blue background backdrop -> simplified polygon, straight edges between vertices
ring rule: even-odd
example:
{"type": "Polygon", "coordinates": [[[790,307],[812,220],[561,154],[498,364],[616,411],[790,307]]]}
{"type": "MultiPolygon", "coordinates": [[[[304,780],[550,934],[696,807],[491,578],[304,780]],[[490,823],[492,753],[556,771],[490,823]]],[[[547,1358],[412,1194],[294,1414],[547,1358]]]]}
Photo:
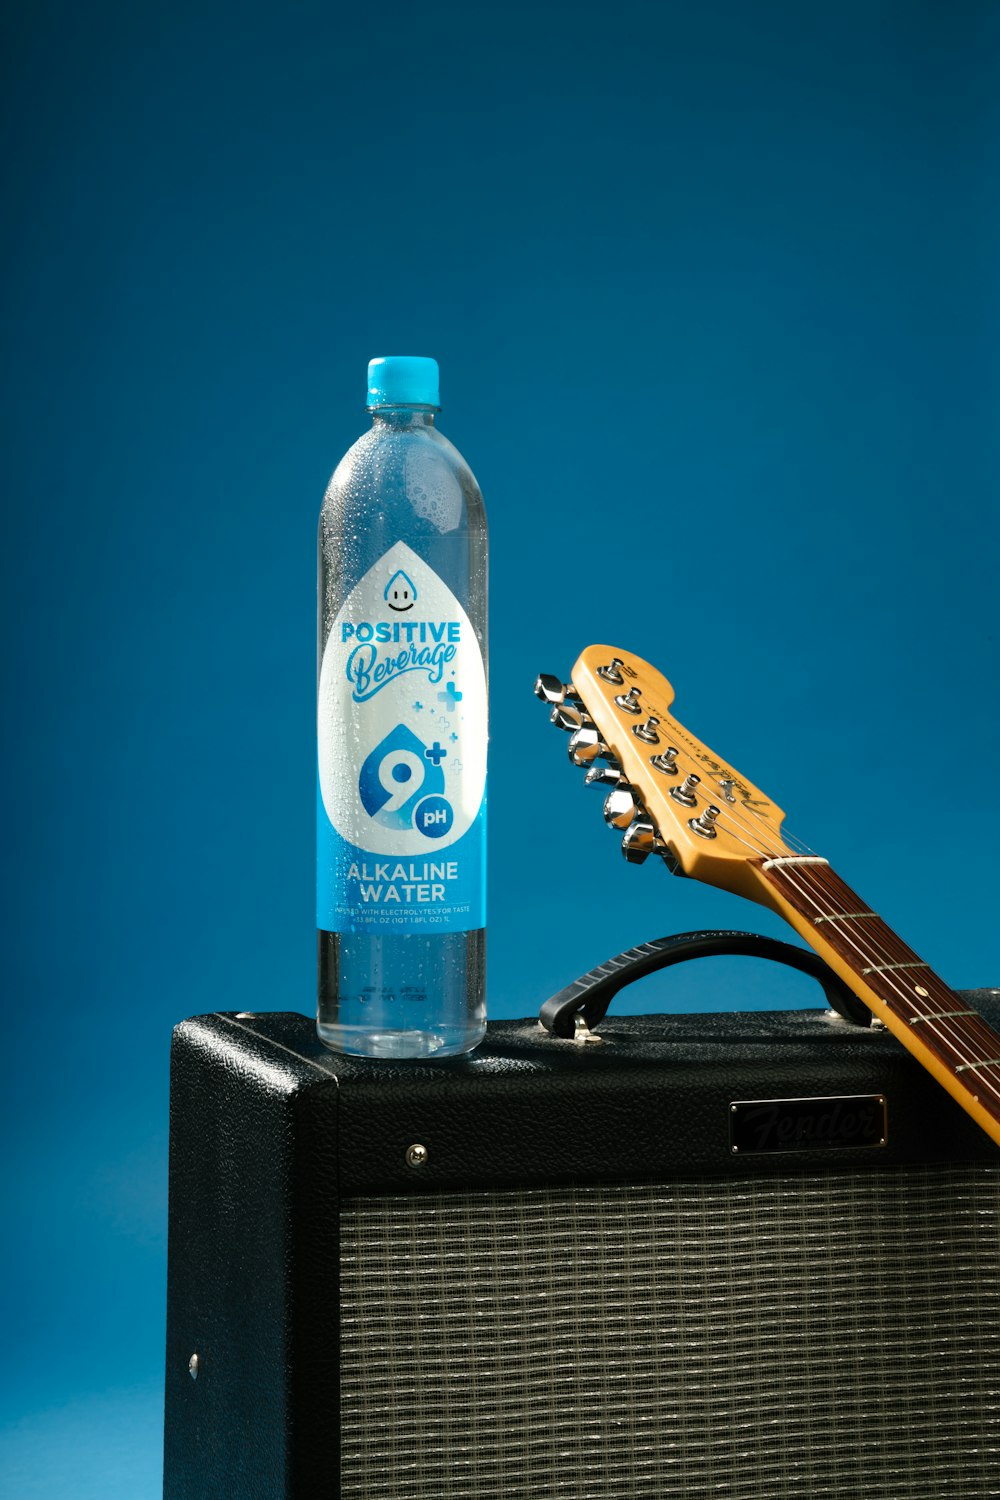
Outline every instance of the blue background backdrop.
{"type": "MultiPolygon", "coordinates": [[[[624,863],[530,688],[538,668],[564,672],[589,640],[610,640],[646,654],[674,680],[679,716],[787,808],[790,828],[822,851],[954,985],[1000,982],[991,876],[998,829],[995,606],[1000,227],[999,10],[991,3],[500,5],[189,4],[36,4],[8,9],[5,57],[5,558],[7,959],[3,1437],[0,1479],[17,1496],[157,1495],[165,1255],[168,1042],[173,1023],[209,1008],[312,1008],[314,523],[328,472],[362,427],[365,361],[385,352],[432,353],[442,364],[443,428],[469,459],[485,491],[492,526],[491,1011],[516,1016],[602,957],[644,938],[700,925],[780,925],[731,898],[624,863]]],[[[650,980],[636,1006],[716,1007],[810,1002],[808,982],[737,961],[650,980]]]]}

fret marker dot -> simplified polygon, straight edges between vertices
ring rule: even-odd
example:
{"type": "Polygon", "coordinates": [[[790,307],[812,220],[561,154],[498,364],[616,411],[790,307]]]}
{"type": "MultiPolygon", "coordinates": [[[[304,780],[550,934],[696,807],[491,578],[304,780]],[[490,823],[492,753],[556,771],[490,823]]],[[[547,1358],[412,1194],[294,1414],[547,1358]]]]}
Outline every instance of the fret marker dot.
{"type": "Polygon", "coordinates": [[[914,993],[922,998],[929,998],[929,991],[922,986],[918,985],[914,987],[914,993]]]}

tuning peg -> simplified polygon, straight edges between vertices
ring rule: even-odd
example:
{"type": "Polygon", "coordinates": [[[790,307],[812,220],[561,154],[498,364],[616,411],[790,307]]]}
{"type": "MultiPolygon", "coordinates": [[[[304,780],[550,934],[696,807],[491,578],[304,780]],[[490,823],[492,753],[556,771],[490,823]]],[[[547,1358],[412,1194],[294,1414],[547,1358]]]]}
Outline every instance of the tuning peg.
{"type": "Polygon", "coordinates": [[[670,789],[670,796],[675,800],[685,806],[692,807],[697,805],[696,789],[700,784],[701,779],[696,773],[691,773],[686,778],[684,782],[677,786],[670,789]]]}
{"type": "Polygon", "coordinates": [[[627,712],[637,715],[642,711],[638,702],[640,690],[633,686],[628,692],[616,696],[614,700],[615,704],[627,712]]]}
{"type": "Polygon", "coordinates": [[[668,747],[663,751],[650,757],[650,765],[656,770],[662,774],[674,776],[678,774],[676,763],[676,758],[679,752],[675,747],[668,747]]]}
{"type": "Polygon", "coordinates": [[[585,766],[598,759],[610,755],[609,747],[605,744],[596,728],[592,726],[583,726],[572,733],[568,748],[569,757],[576,766],[585,766]]]}
{"type": "Polygon", "coordinates": [[[614,657],[610,664],[598,667],[597,674],[606,681],[616,685],[622,685],[624,680],[621,670],[623,663],[622,659],[614,657]]]}
{"type": "Polygon", "coordinates": [[[620,829],[627,829],[641,809],[637,805],[636,800],[630,787],[623,783],[607,795],[604,804],[604,817],[609,826],[620,829]]]}
{"type": "Polygon", "coordinates": [[[585,777],[585,785],[606,785],[617,786],[623,779],[623,773],[620,765],[615,760],[608,764],[602,765],[596,763],[591,766],[585,777]]]}
{"type": "Polygon", "coordinates": [[[657,730],[660,720],[655,716],[650,714],[642,725],[633,725],[632,730],[633,734],[648,744],[654,745],[659,743],[659,737],[657,730]]]}
{"type": "Polygon", "coordinates": [[[627,827],[622,840],[622,852],[628,862],[642,864],[650,854],[662,851],[664,846],[656,834],[653,824],[645,819],[636,819],[627,827]]]}
{"type": "Polygon", "coordinates": [[[561,729],[571,732],[575,732],[583,727],[593,727],[593,722],[585,711],[568,700],[553,707],[550,714],[550,721],[561,729]]]}
{"type": "Polygon", "coordinates": [[[693,832],[706,839],[714,839],[717,835],[717,831],[714,825],[720,815],[720,807],[710,804],[700,816],[689,820],[689,826],[693,832]]]}
{"type": "Polygon", "coordinates": [[[562,704],[567,698],[579,703],[579,696],[573,687],[572,683],[566,684],[560,678],[548,673],[540,673],[536,680],[534,690],[536,695],[544,701],[552,705],[562,704]]]}

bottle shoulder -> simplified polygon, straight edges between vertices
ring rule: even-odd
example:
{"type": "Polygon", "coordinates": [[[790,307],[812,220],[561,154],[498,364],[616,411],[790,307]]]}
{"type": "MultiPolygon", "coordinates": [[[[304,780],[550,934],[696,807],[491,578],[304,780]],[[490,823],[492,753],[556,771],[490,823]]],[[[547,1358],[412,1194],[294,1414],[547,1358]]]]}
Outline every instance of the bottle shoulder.
{"type": "Polygon", "coordinates": [[[441,532],[485,522],[483,500],[476,478],[458,449],[436,428],[397,429],[376,426],[360,436],[336,466],[324,496],[322,516],[328,526],[339,519],[355,521],[367,512],[387,515],[395,512],[414,517],[441,532]]]}

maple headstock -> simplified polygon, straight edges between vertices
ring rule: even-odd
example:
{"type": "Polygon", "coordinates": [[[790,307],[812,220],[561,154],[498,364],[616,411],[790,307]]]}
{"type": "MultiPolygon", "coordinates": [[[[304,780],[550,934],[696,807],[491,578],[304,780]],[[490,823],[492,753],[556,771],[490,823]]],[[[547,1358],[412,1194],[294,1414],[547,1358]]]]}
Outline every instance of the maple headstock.
{"type": "Polygon", "coordinates": [[[931,969],[832,871],[826,858],[793,849],[781,835],[782,813],[768,797],[688,731],[669,712],[674,697],[670,683],[649,663],[619,648],[595,644],[580,654],[569,684],[545,674],[536,679],[536,693],[550,705],[552,721],[570,733],[569,752],[573,764],[586,768],[586,781],[605,788],[604,819],[622,834],[623,854],[639,864],[652,854],[661,856],[672,870],[753,900],[778,912],[992,1139],[1000,1146],[1000,1035],[931,969]]]}
{"type": "Polygon", "coordinates": [[[543,673],[536,682],[536,693],[550,704],[552,721],[570,732],[569,755],[575,765],[587,768],[586,781],[606,788],[605,819],[622,833],[622,853],[632,862],[641,863],[651,854],[661,855],[671,870],[761,901],[760,887],[750,867],[792,852],[781,837],[782,811],[753,784],[683,727],[669,712],[675,694],[668,680],[645,660],[620,648],[594,644],[585,649],[575,664],[570,684],[543,673]]]}

